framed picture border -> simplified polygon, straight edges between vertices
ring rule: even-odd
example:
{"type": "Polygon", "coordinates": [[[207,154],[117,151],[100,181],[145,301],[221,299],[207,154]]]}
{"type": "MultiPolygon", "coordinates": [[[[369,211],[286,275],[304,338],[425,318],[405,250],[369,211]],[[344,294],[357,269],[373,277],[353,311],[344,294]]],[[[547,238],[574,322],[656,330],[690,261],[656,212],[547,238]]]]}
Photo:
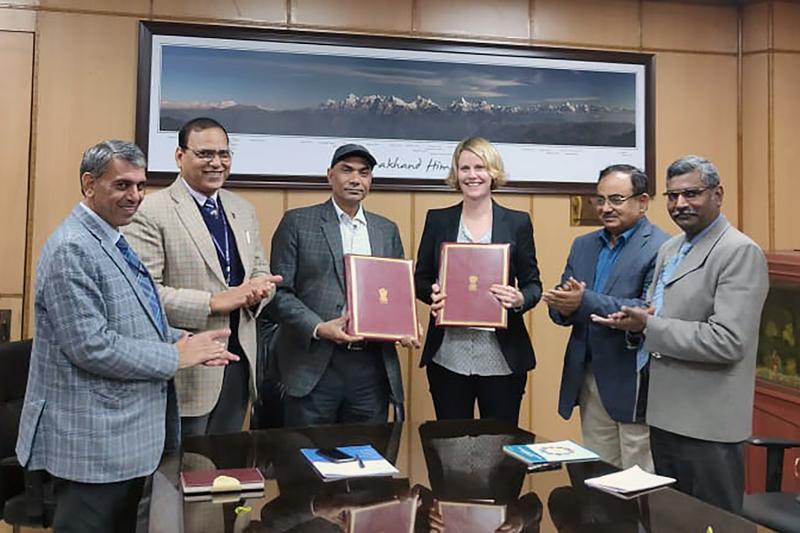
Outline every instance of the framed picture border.
{"type": "MultiPolygon", "coordinates": [[[[279,41],[308,44],[362,47],[482,55],[502,55],[511,57],[632,64],[644,65],[644,145],[645,171],[650,178],[647,191],[652,195],[655,189],[654,171],[655,167],[655,101],[654,54],[503,44],[488,44],[474,42],[405,37],[392,37],[244,27],[141,21],[139,31],[139,53],[135,141],[147,154],[149,143],[151,68],[153,37],[157,35],[227,39],[251,41],[279,41]]],[[[227,182],[228,186],[247,188],[320,189],[328,188],[323,167],[318,176],[258,175],[232,173],[227,182]]],[[[594,180],[583,182],[558,181],[555,175],[553,181],[513,180],[496,192],[548,194],[592,194],[596,188],[594,180]]],[[[402,191],[453,191],[443,180],[388,177],[375,177],[371,190],[402,191]]],[[[176,172],[148,171],[150,183],[167,184],[174,180],[176,172]]]]}

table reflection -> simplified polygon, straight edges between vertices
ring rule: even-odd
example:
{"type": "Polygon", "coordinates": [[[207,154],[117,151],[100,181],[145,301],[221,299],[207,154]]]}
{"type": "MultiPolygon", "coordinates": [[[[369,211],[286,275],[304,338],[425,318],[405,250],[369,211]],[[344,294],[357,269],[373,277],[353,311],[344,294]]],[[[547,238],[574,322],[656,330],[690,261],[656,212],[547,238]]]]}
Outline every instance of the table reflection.
{"type": "Polygon", "coordinates": [[[525,465],[503,454],[501,446],[547,440],[502,422],[487,420],[467,420],[400,424],[336,426],[265,430],[228,435],[188,437],[180,454],[166,455],[153,479],[149,531],[154,532],[343,532],[375,532],[400,533],[430,531],[578,532],[587,531],[641,532],[705,531],[710,525],[713,531],[758,531],[754,524],[668,488],[627,502],[585,486],[582,480],[613,471],[614,467],[598,462],[572,464],[555,472],[527,473],[525,465]],[[369,443],[402,472],[397,478],[363,478],[323,483],[299,451],[303,447],[331,447],[369,443]],[[257,466],[269,481],[263,494],[232,495],[187,502],[180,493],[179,474],[181,470],[248,467],[257,466]]]}

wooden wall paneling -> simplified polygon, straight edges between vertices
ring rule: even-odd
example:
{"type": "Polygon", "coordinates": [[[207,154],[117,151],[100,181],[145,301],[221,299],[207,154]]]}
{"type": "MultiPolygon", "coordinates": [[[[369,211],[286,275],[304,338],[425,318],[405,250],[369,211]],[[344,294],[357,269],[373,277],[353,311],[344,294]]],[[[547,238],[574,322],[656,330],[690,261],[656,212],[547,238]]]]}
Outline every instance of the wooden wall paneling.
{"type": "Polygon", "coordinates": [[[640,44],[639,18],[640,14],[640,2],[636,0],[612,0],[601,2],[590,0],[578,0],[567,2],[559,0],[535,0],[532,4],[532,39],[539,41],[582,45],[637,48],[640,44]]]}
{"type": "Polygon", "coordinates": [[[529,39],[530,35],[529,18],[529,0],[496,0],[489,2],[482,0],[461,0],[457,3],[439,0],[416,0],[416,19],[413,27],[419,32],[435,34],[461,34],[467,37],[493,37],[501,40],[520,39],[529,39]]]}
{"type": "Polygon", "coordinates": [[[260,236],[268,257],[270,253],[271,242],[272,236],[280,221],[284,213],[284,208],[286,192],[277,190],[269,190],[265,191],[259,190],[237,190],[236,192],[240,194],[254,205],[258,217],[260,236]]]}
{"type": "MultiPolygon", "coordinates": [[[[550,437],[581,439],[579,417],[576,410],[571,420],[565,421],[558,415],[557,409],[564,355],[570,329],[556,325],[550,320],[546,304],[540,303],[531,313],[531,323],[530,332],[537,359],[537,367],[529,376],[530,387],[529,406],[531,414],[531,427],[550,437]]],[[[537,249],[537,257],[544,289],[552,288],[559,283],[573,239],[596,228],[569,227],[569,201],[568,197],[535,196],[533,200],[534,237],[537,249]]]]}
{"type": "Polygon", "coordinates": [[[332,196],[330,190],[286,190],[286,209],[308,206],[324,202],[332,196]]]}
{"type": "Polygon", "coordinates": [[[738,49],[738,16],[736,8],[729,6],[703,5],[678,2],[652,2],[644,1],[642,5],[642,43],[644,48],[668,50],[683,50],[693,52],[713,52],[736,53],[738,49]]]}
{"type": "Polygon", "coordinates": [[[770,241],[769,230],[769,183],[768,144],[769,111],[768,106],[768,61],[766,53],[747,54],[743,57],[742,118],[742,194],[743,218],[740,228],[764,248],[768,250],[770,241]]]}
{"type": "Polygon", "coordinates": [[[188,20],[203,19],[233,21],[240,21],[244,23],[265,23],[282,24],[287,21],[286,0],[152,0],[152,17],[174,17],[188,20]]]}
{"type": "Polygon", "coordinates": [[[367,31],[390,32],[410,32],[412,28],[413,13],[413,0],[353,0],[334,2],[323,0],[292,0],[291,5],[291,24],[327,27],[362,32],[367,31]]]}
{"type": "MultiPolygon", "coordinates": [[[[108,138],[131,139],[133,135],[137,60],[137,22],[135,18],[40,11],[38,15],[38,56],[36,113],[34,139],[34,162],[33,225],[31,250],[34,266],[44,241],[71,210],[80,197],[79,184],[79,164],[83,151],[92,144],[108,138]]],[[[29,275],[31,282],[34,274],[33,267],[29,275]]]]}
{"type": "Polygon", "coordinates": [[[742,16],[742,52],[747,53],[758,51],[763,51],[769,47],[768,36],[768,6],[767,2],[751,3],[743,7],[742,16]]]}
{"type": "Polygon", "coordinates": [[[364,202],[366,209],[384,216],[396,223],[399,231],[404,249],[405,257],[410,258],[416,253],[413,230],[412,193],[385,192],[371,192],[364,202]]]}
{"type": "Polygon", "coordinates": [[[31,3],[45,9],[74,10],[80,10],[119,14],[146,16],[150,13],[150,0],[39,0],[31,3]]]}
{"type": "Polygon", "coordinates": [[[10,8],[0,8],[0,30],[35,32],[36,12],[30,10],[10,8]]]}
{"type": "MultiPolygon", "coordinates": [[[[507,194],[499,195],[499,194],[494,196],[498,203],[507,208],[530,213],[531,209],[531,195],[525,194],[507,194]]],[[[531,374],[529,374],[525,392],[522,401],[519,417],[519,427],[530,429],[531,411],[531,382],[531,374]]],[[[532,322],[532,318],[533,311],[529,311],[524,317],[525,324],[530,335],[532,322]]]]}
{"type": "MultiPolygon", "coordinates": [[[[737,130],[737,58],[733,55],[711,55],[672,53],[659,53],[657,57],[656,109],[657,169],[659,176],[664,175],[667,166],[678,157],[688,154],[696,154],[706,157],[718,167],[725,192],[723,211],[733,225],[738,225],[738,198],[737,183],[738,153],[737,130]]],[[[656,216],[655,220],[665,220],[656,216]]]]}
{"type": "Polygon", "coordinates": [[[773,123],[774,167],[775,245],[775,249],[800,249],[800,235],[797,230],[800,225],[800,210],[797,209],[800,177],[800,153],[797,134],[800,121],[800,94],[797,89],[800,85],[800,53],[776,53],[774,57],[774,112],[773,123]]]}
{"type": "Polygon", "coordinates": [[[783,50],[800,51],[800,33],[797,28],[800,28],[800,4],[781,1],[775,1],[773,4],[774,28],[774,47],[778,50],[783,50]]]}
{"type": "Polygon", "coordinates": [[[5,229],[0,244],[0,255],[3,259],[0,269],[0,295],[18,295],[21,299],[24,288],[28,194],[29,152],[34,42],[33,33],[0,31],[0,72],[5,73],[0,79],[0,114],[3,118],[3,133],[0,137],[0,158],[4,163],[4,190],[0,198],[0,226],[5,229]]]}

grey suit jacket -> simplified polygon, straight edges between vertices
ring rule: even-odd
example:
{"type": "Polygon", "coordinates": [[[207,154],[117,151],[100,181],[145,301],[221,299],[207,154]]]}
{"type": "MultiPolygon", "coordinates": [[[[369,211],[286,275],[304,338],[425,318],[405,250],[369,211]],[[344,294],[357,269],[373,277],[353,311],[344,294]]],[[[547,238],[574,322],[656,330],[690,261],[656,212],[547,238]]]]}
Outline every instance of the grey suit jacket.
{"type": "MultiPolygon", "coordinates": [[[[273,272],[283,276],[283,282],[279,285],[275,296],[267,307],[270,318],[279,325],[273,343],[279,379],[289,395],[300,397],[309,394],[318,382],[329,362],[335,344],[325,340],[314,340],[313,332],[317,324],[340,317],[345,303],[343,250],[339,224],[332,201],[287,211],[272,238],[270,267],[273,272]]],[[[365,212],[372,256],[403,258],[404,253],[397,226],[391,221],[377,214],[365,212]]],[[[402,404],[404,398],[399,364],[394,343],[383,343],[383,357],[394,403],[402,404]]]]}
{"type": "MultiPolygon", "coordinates": [[[[200,331],[229,327],[229,315],[209,315],[211,294],[228,289],[212,239],[195,201],[179,177],[169,187],[146,196],[132,222],[123,232],[155,280],[170,325],[191,331],[200,331]]],[[[221,189],[219,196],[234,235],[244,269],[244,280],[269,273],[259,231],[259,226],[253,206],[237,194],[221,189]]],[[[208,367],[200,365],[180,371],[176,377],[181,416],[200,416],[209,413],[217,403],[224,374],[224,367],[208,367]]],[[[238,338],[250,365],[251,393],[255,394],[256,333],[255,317],[265,303],[254,312],[246,308],[240,310],[238,338]]]]}
{"type": "Polygon", "coordinates": [[[43,469],[58,477],[86,483],[108,483],[149,475],[156,469],[165,445],[176,448],[179,438],[179,423],[173,378],[178,368],[178,354],[173,344],[181,333],[177,330],[161,331],[125,259],[93,218],[81,206],[77,206],[45,243],[37,269],[35,293],[36,332],[16,452],[20,462],[32,470],[43,469]]]}
{"type": "MultiPolygon", "coordinates": [[[[718,442],[740,442],[751,435],[756,356],[760,318],[768,287],[768,272],[766,260],[760,247],[749,238],[734,228],[723,218],[696,244],[678,266],[664,289],[663,306],[658,315],[648,320],[644,345],[651,353],[647,424],[684,436],[718,442]]],[[[659,251],[650,292],[651,297],[666,260],[677,252],[684,238],[683,233],[669,240],[659,251]]]]}

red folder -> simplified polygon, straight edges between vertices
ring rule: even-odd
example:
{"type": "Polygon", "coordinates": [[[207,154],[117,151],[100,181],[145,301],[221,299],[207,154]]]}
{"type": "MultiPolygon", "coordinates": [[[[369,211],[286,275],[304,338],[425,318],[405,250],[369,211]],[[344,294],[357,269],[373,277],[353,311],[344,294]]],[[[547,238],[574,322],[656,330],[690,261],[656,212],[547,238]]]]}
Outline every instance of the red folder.
{"type": "Polygon", "coordinates": [[[255,467],[247,468],[225,469],[218,469],[187,471],[181,473],[181,482],[184,494],[221,492],[250,491],[264,489],[264,477],[259,469],[255,467]],[[220,478],[223,476],[235,479],[239,483],[226,483],[220,478]]]}
{"type": "Polygon", "coordinates": [[[446,295],[445,305],[437,315],[436,324],[446,326],[490,327],[507,328],[507,311],[491,293],[489,289],[493,284],[508,285],[510,244],[445,243],[441,245],[439,283],[441,289],[446,295]]]}
{"type": "Polygon", "coordinates": [[[412,260],[348,254],[345,257],[345,275],[348,318],[347,334],[361,336],[367,339],[395,341],[407,336],[417,340],[418,334],[412,260]]]}

